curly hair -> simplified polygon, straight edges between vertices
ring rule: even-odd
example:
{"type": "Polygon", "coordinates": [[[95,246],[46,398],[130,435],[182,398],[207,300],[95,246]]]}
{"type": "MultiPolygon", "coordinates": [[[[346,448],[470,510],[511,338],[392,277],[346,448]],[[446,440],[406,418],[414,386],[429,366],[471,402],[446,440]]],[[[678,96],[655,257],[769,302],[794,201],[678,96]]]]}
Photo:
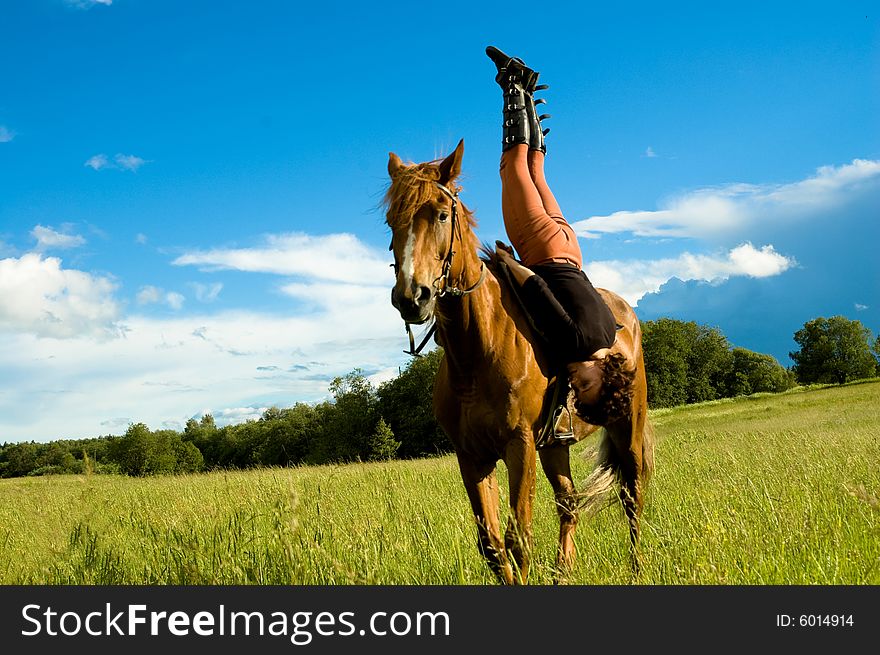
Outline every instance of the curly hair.
{"type": "Polygon", "coordinates": [[[625,357],[618,353],[607,355],[602,362],[603,374],[602,379],[603,383],[599,398],[595,404],[580,403],[575,397],[574,407],[579,417],[593,425],[605,426],[616,421],[630,416],[632,410],[633,384],[635,376],[635,371],[625,366],[627,361],[625,357]]]}

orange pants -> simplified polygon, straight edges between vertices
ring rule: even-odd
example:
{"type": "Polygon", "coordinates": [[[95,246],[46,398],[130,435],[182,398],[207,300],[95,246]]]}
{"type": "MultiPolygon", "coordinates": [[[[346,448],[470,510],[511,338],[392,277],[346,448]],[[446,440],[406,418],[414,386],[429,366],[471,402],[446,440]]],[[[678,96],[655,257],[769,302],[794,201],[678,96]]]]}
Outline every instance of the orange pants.
{"type": "Polygon", "coordinates": [[[519,144],[501,154],[500,173],[502,184],[502,209],[505,228],[511,243],[518,253],[523,264],[527,267],[550,262],[569,262],[582,268],[582,254],[574,231],[566,221],[544,177],[544,152],[529,149],[527,144],[519,144]]]}

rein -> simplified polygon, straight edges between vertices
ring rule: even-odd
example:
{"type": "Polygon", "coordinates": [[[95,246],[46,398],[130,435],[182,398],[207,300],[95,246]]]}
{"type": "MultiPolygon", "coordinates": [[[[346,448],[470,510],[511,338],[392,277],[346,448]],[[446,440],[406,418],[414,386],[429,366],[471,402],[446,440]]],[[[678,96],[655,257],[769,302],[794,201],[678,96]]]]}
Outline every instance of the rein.
{"type": "MultiPolygon", "coordinates": [[[[444,259],[440,276],[434,280],[433,285],[438,299],[448,295],[455,297],[460,297],[470,294],[480,287],[485,280],[486,274],[485,262],[481,262],[481,270],[479,279],[475,284],[464,290],[453,285],[450,280],[452,261],[455,254],[453,248],[457,229],[461,241],[460,227],[458,221],[458,192],[453,192],[439,182],[435,182],[436,186],[451,199],[451,206],[450,219],[451,219],[449,248],[444,259]]],[[[430,329],[419,345],[416,348],[410,322],[405,322],[410,348],[403,353],[419,358],[424,347],[436,331],[438,325],[435,318],[430,329]]]]}

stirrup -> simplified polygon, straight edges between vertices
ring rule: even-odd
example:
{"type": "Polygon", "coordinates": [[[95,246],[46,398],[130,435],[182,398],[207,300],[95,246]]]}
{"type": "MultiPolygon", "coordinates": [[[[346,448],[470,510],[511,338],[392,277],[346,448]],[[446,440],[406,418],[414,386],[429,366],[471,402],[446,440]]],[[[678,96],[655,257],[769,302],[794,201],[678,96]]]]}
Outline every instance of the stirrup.
{"type": "Polygon", "coordinates": [[[552,422],[553,430],[551,443],[569,444],[576,442],[573,427],[573,419],[566,403],[557,407],[554,412],[552,422]],[[557,425],[564,412],[568,417],[568,430],[561,430],[557,429],[557,425]]]}
{"type": "Polygon", "coordinates": [[[539,450],[550,447],[561,446],[571,446],[578,442],[574,433],[572,419],[570,411],[566,405],[559,405],[553,412],[551,420],[538,440],[536,444],[536,449],[539,450]],[[569,430],[557,430],[556,426],[564,411],[568,414],[569,422],[569,430]]]}

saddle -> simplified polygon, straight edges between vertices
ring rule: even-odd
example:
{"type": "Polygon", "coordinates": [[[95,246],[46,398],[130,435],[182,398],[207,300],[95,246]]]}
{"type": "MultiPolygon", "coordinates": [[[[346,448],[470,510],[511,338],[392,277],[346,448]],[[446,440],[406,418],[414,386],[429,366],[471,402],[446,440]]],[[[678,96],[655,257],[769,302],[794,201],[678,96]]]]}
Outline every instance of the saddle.
{"type": "MultiPolygon", "coordinates": [[[[555,446],[572,445],[578,441],[574,433],[573,418],[567,373],[561,370],[550,379],[545,394],[540,422],[542,427],[536,438],[536,448],[540,449],[555,446]]],[[[518,292],[518,286],[512,278],[510,271],[506,265],[499,261],[493,252],[487,248],[485,251],[496,264],[496,268],[503,272],[504,280],[535,334],[543,341],[544,337],[536,325],[531,313],[518,292]]]]}

